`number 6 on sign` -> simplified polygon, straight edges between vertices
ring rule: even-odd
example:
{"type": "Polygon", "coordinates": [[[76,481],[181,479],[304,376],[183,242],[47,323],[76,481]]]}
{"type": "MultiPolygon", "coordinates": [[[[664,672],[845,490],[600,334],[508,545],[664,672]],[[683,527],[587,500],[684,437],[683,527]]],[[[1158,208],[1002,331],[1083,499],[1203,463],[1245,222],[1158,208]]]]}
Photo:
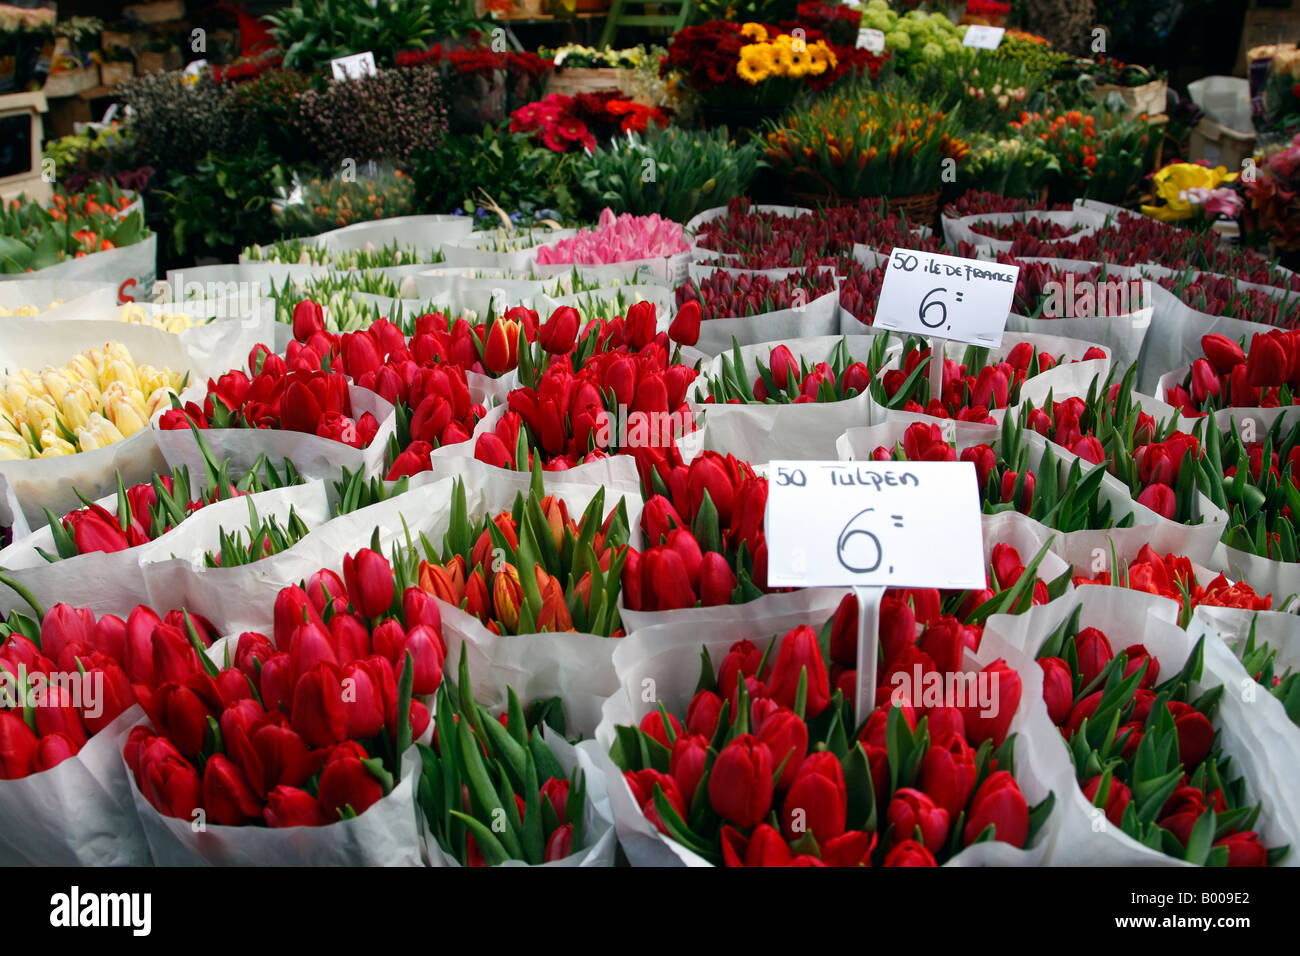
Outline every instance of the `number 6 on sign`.
{"type": "Polygon", "coordinates": [[[974,464],[966,462],[802,462],[774,461],[764,524],[768,549],[768,585],[775,587],[870,585],[978,589],[985,586],[980,504],[974,464]]]}

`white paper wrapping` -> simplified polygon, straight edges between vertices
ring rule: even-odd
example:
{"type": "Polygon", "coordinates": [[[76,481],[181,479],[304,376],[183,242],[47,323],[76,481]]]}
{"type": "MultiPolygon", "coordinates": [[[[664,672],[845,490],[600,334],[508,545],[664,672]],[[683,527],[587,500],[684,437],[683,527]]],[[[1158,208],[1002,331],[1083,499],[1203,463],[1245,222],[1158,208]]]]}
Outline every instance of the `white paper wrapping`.
{"type": "Polygon", "coordinates": [[[119,759],[129,780],[131,797],[157,866],[424,866],[416,796],[422,763],[414,746],[402,756],[401,778],[390,793],[357,817],[318,827],[303,826],[282,828],[207,824],[197,833],[193,821],[163,816],[144,798],[120,755],[119,759]]]}
{"type": "Polygon", "coordinates": [[[695,348],[707,355],[715,356],[732,348],[733,339],[742,346],[768,342],[774,343],[800,338],[836,335],[840,329],[838,281],[835,289],[810,301],[803,307],[780,310],[747,317],[709,319],[702,322],[700,336],[695,348]]]}
{"type": "MultiPolygon", "coordinates": [[[[1193,695],[1222,683],[1228,685],[1215,724],[1234,771],[1246,777],[1248,802],[1265,802],[1255,829],[1267,846],[1290,844],[1293,848],[1284,863],[1296,863],[1296,841],[1300,825],[1300,808],[1296,807],[1300,759],[1264,708],[1245,704],[1235,690],[1246,675],[1220,641],[1206,640],[1204,676],[1193,689],[1193,695]]],[[[1084,608],[1080,626],[1102,629],[1116,652],[1140,642],[1160,663],[1161,676],[1171,676],[1183,666],[1193,648],[1194,638],[1175,624],[1178,608],[1176,602],[1128,589],[1082,587],[1061,599],[1018,616],[996,615],[987,621],[984,642],[995,636],[1022,651],[1032,662],[1049,633],[1078,607],[1084,608]]],[[[1041,670],[1030,663],[1037,676],[1037,696],[1030,698],[1043,733],[1031,740],[1029,757],[1057,794],[1060,829],[1049,860],[1050,865],[1137,866],[1183,865],[1180,861],[1144,847],[1109,823],[1083,795],[1064,741],[1050,721],[1041,694],[1041,670]]],[[[1031,680],[1024,679],[1027,697],[1031,680]]]]}
{"type": "Polygon", "coordinates": [[[117,284],[112,282],[62,279],[15,279],[0,280],[0,307],[13,311],[24,306],[36,306],[42,318],[74,318],[87,311],[109,308],[117,304],[117,284]],[[62,304],[51,307],[56,301],[62,304]]]}
{"type": "Polygon", "coordinates": [[[131,728],[143,719],[143,709],[134,704],[88,741],[78,753],[46,771],[15,780],[0,780],[0,810],[6,825],[0,829],[0,866],[137,866],[149,864],[150,854],[130,798],[128,774],[121,757],[121,748],[131,728]]]}

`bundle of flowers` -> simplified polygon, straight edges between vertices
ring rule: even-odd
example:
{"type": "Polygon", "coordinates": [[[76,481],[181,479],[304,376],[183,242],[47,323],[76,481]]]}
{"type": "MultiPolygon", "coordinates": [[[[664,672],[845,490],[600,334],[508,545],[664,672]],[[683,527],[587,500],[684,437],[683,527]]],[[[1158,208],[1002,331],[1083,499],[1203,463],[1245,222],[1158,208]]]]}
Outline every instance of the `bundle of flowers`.
{"type": "Polygon", "coordinates": [[[1264,435],[1244,434],[1233,420],[1226,432],[1212,426],[1205,430],[1205,460],[1197,475],[1199,488],[1216,504],[1228,512],[1228,521],[1222,539],[1228,547],[1244,553],[1289,563],[1300,562],[1300,422],[1288,427],[1286,418],[1278,417],[1264,435]]]}
{"type": "Polygon", "coordinates": [[[1075,574],[1072,580],[1075,585],[1105,585],[1129,588],[1176,600],[1181,604],[1180,622],[1185,626],[1194,608],[1201,605],[1242,609],[1252,611],[1268,611],[1272,605],[1272,594],[1261,596],[1248,583],[1231,581],[1221,573],[1204,586],[1199,584],[1191,561],[1187,557],[1169,553],[1162,556],[1148,545],[1144,545],[1131,562],[1119,562],[1117,572],[1113,575],[1107,570],[1096,571],[1093,575],[1075,574]]]}
{"type": "Polygon", "coordinates": [[[140,208],[126,212],[133,200],[108,180],[79,193],[56,192],[48,207],[21,196],[0,205],[0,274],[23,274],[96,253],[134,245],[151,235],[140,208]]]}
{"type": "Polygon", "coordinates": [[[939,425],[924,423],[911,424],[893,447],[878,446],[870,452],[873,461],[969,461],[975,465],[984,514],[1016,511],[1058,531],[1095,530],[1132,525],[1131,514],[1116,520],[1110,503],[1101,499],[1099,491],[1106,469],[1096,465],[1085,469],[1082,459],[1076,459],[1063,474],[1060,461],[1050,447],[1031,464],[1031,448],[1024,438],[1024,430],[1008,415],[995,447],[982,443],[968,446],[959,452],[953,443],[945,439],[939,425]]]}
{"type": "Polygon", "coordinates": [[[596,228],[583,228],[573,237],[539,248],[537,258],[538,265],[571,263],[582,264],[604,264],[672,256],[689,250],[681,225],[654,214],[647,216],[635,216],[624,213],[617,216],[607,207],[602,210],[596,228]]]}
{"type": "Polygon", "coordinates": [[[1048,243],[1028,237],[1022,237],[1013,242],[1011,254],[1019,257],[1052,257],[1127,265],[1141,265],[1151,261],[1178,271],[1193,269],[1236,277],[1243,281],[1300,291],[1300,277],[1279,272],[1273,262],[1253,249],[1227,246],[1210,235],[1126,212],[1116,214],[1107,227],[1087,236],[1048,243]]]}
{"type": "Polygon", "coordinates": [[[235,482],[230,480],[228,462],[215,465],[208,456],[206,446],[202,446],[207,468],[206,483],[192,483],[188,468],[182,466],[166,474],[154,475],[151,482],[124,487],[119,473],[116,501],[113,510],[93,503],[70,512],[60,519],[47,511],[47,517],[55,548],[53,555],[37,549],[43,558],[51,562],[97,552],[114,553],[146,543],[164,534],[201,509],[218,501],[298,484],[301,480],[291,462],[285,461],[282,475],[264,459],[235,482]]]}
{"type": "Polygon", "coordinates": [[[1021,342],[1012,347],[1002,360],[990,363],[988,349],[968,347],[961,362],[944,357],[940,395],[930,395],[928,371],[932,350],[923,340],[909,336],[904,345],[899,366],[880,375],[880,400],[890,408],[971,422],[994,423],[990,411],[1018,405],[1020,388],[1026,380],[1061,364],[1104,358],[1106,352],[1094,346],[1089,348],[1079,360],[1070,360],[1037,350],[1031,342],[1021,342]]]}
{"type": "Polygon", "coordinates": [[[167,679],[144,703],[155,728],[135,727],[124,746],[124,757],[145,799],[161,814],[191,822],[200,809],[210,825],[319,826],[360,815],[393,790],[401,756],[429,725],[430,713],[418,698],[434,694],[441,682],[445,652],[437,603],[418,588],[397,589],[390,564],[380,553],[365,549],[344,558],[344,577],[324,568],[303,585],[284,588],[276,598],[274,642],[258,632],[240,634],[227,667],[220,667],[190,645],[165,674],[167,679]]]}
{"type": "Polygon", "coordinates": [[[440,549],[425,539],[402,556],[403,574],[412,578],[424,592],[476,616],[491,633],[509,635],[570,631],[616,637],[623,635],[618,608],[619,588],[630,556],[627,512],[623,501],[604,517],[604,488],[595,495],[579,520],[573,520],[563,499],[543,493],[538,472],[527,496],[519,495],[512,510],[473,519],[467,514],[464,487],[458,482],[453,492],[451,519],[440,549]]]}
{"type": "Polygon", "coordinates": [[[1056,115],[1024,112],[1010,124],[1022,137],[1040,140],[1060,161],[1062,186],[1070,195],[1116,202],[1122,201],[1131,189],[1135,187],[1149,164],[1148,157],[1156,141],[1151,135],[1145,115],[1132,120],[1099,108],[1089,112],[1070,110],[1056,115]]]}
{"type": "Polygon", "coordinates": [[[638,455],[647,497],[640,524],[648,547],[642,552],[631,551],[624,569],[623,602],[629,611],[660,611],[746,602],[762,595],[766,588],[767,549],[763,527],[768,488],[766,479],[758,477],[745,461],[706,450],[686,465],[673,448],[653,461],[644,454],[638,455]]]}
{"type": "Polygon", "coordinates": [[[1160,285],[1174,294],[1184,303],[1197,311],[1211,315],[1235,317],[1247,321],[1289,328],[1300,325],[1300,310],[1297,306],[1297,298],[1289,291],[1285,294],[1243,286],[1233,277],[1199,273],[1195,275],[1185,273],[1177,276],[1161,276],[1156,280],[1160,285]]]}
{"type": "Polygon", "coordinates": [[[840,279],[840,306],[864,325],[871,326],[874,322],[875,309],[883,284],[884,270],[882,266],[868,267],[855,261],[849,264],[845,273],[840,279]]]}
{"type": "Polygon", "coordinates": [[[446,677],[438,689],[435,707],[437,729],[432,746],[418,744],[425,774],[419,793],[424,816],[439,847],[467,867],[485,867],[516,859],[534,865],[559,861],[583,850],[592,835],[585,833],[586,781],[581,768],[567,774],[547,740],[555,732],[543,733],[544,725],[527,719],[517,695],[510,688],[507,712],[497,717],[475,702],[463,646],[457,683],[446,677]]]}
{"type": "Polygon", "coordinates": [[[1300,165],[1300,132],[1285,147],[1272,152],[1259,164],[1256,174],[1244,182],[1245,204],[1241,214],[1243,237],[1268,241],[1279,249],[1291,251],[1300,248],[1300,217],[1297,213],[1296,187],[1300,165]]]}
{"type": "Polygon", "coordinates": [[[969,190],[944,206],[944,215],[953,218],[981,215],[1032,211],[1066,211],[1071,208],[1071,204],[1065,203],[1049,206],[1027,199],[1006,196],[986,191],[969,190]]]}
{"type": "Polygon", "coordinates": [[[776,311],[798,308],[835,291],[835,278],[832,271],[810,267],[783,278],[772,278],[767,275],[716,271],[700,280],[689,279],[675,290],[675,301],[679,308],[690,302],[699,302],[704,320],[753,316],[776,311]]]}
{"type": "Polygon", "coordinates": [[[871,353],[861,362],[849,354],[846,341],[841,339],[832,352],[829,360],[810,366],[805,358],[796,359],[788,347],[783,344],[772,348],[767,363],[757,361],[757,377],[751,382],[737,348],[733,355],[721,354],[720,376],[707,378],[707,395],[701,400],[705,403],[745,403],[792,404],[837,402],[865,393],[875,373],[884,365],[888,336],[874,338],[871,353]]]}
{"type": "Polygon", "coordinates": [[[618,91],[598,91],[574,95],[551,94],[538,101],[518,108],[510,114],[510,132],[530,135],[552,151],[567,152],[575,147],[585,150],[594,150],[598,141],[620,133],[645,133],[652,122],[661,128],[667,125],[668,117],[661,109],[644,105],[622,97],[618,91]]]}
{"type": "Polygon", "coordinates": [[[835,266],[840,273],[852,265],[853,246],[859,243],[886,255],[897,245],[938,252],[938,241],[932,237],[921,237],[914,232],[914,224],[889,209],[882,199],[862,198],[848,205],[820,208],[807,214],[787,215],[778,212],[754,210],[746,197],[728,203],[727,213],[700,224],[695,231],[695,243],[699,247],[720,253],[727,257],[727,264],[739,268],[759,270],[788,267],[835,266]]]}
{"type": "Polygon", "coordinates": [[[999,253],[999,261],[1017,265],[1020,269],[1013,296],[1012,312],[1031,318],[1084,317],[1113,317],[1130,314],[1145,306],[1140,289],[1128,278],[1112,273],[1104,263],[1087,269],[1068,269],[1041,262],[1023,262],[999,253]]]}
{"type": "Polygon", "coordinates": [[[6,692],[0,706],[0,779],[13,780],[44,771],[77,754],[90,738],[101,731],[137,702],[147,703],[162,694],[186,673],[189,661],[214,638],[206,621],[181,611],[169,611],[164,619],[145,607],[137,606],[125,621],[109,613],[98,618],[89,608],[75,608],[60,602],[39,616],[40,622],[15,612],[0,627],[0,667],[17,693],[6,692]]]}
{"type": "Polygon", "coordinates": [[[1179,384],[1166,388],[1164,399],[1190,416],[1197,416],[1228,407],[1276,407],[1300,403],[1300,367],[1296,359],[1299,331],[1274,331],[1267,334],[1254,334],[1248,355],[1242,344],[1221,334],[1204,335],[1201,340],[1203,356],[1194,360],[1179,384]]]}
{"type": "Polygon", "coordinates": [[[1106,634],[1094,627],[1080,627],[1082,608],[1077,608],[1040,648],[1037,658],[1043,673],[1043,693],[1049,716],[1063,734],[1083,796],[1105,812],[1106,820],[1146,847],[1203,866],[1263,866],[1282,858],[1289,848],[1266,848],[1251,828],[1262,807],[1246,803],[1245,778],[1229,776],[1228,756],[1214,724],[1223,685],[1193,698],[1193,687],[1202,675],[1204,644],[1199,641],[1181,671],[1157,685],[1162,663],[1140,643],[1115,651],[1106,634]]]}
{"type": "Polygon", "coordinates": [[[354,420],[347,379],[342,373],[305,369],[291,370],[285,359],[259,345],[249,354],[249,373],[235,369],[209,382],[202,406],[192,401],[164,412],[158,426],[165,430],[225,428],[276,429],[301,432],[340,442],[354,448],[366,448],[378,431],[379,423],[369,411],[354,420]]]}
{"type": "MultiPolygon", "coordinates": [[[[999,659],[984,670],[998,673],[994,718],[983,717],[976,707],[924,706],[881,684],[887,701],[858,723],[851,698],[830,681],[831,661],[856,648],[857,601],[850,595],[819,631],[801,624],[760,647],[748,639],[734,643],[716,668],[705,647],[699,685],[681,718],[663,707],[644,716],[638,727],[617,726],[611,755],[641,811],[662,833],[710,862],[731,866],[820,865],[935,866],[979,841],[998,840],[1020,848],[1029,845],[1052,810],[1051,798],[1031,809],[1015,780],[1009,724],[1019,705],[1020,678],[999,659]]],[[[932,667],[941,674],[966,671],[954,653],[932,667]]],[[[917,652],[914,632],[904,642],[917,652]]]]}
{"type": "Polygon", "coordinates": [[[783,175],[811,182],[832,199],[852,200],[862,196],[911,197],[942,188],[947,159],[959,163],[970,149],[954,114],[891,90],[863,89],[823,97],[789,112],[779,123],[772,122],[766,136],[768,162],[783,175]]]}
{"type": "Polygon", "coordinates": [[[626,319],[589,324],[576,348],[551,353],[555,356],[543,371],[534,367],[531,360],[520,368],[522,386],[509,392],[507,409],[491,431],[481,433],[476,439],[475,458],[498,467],[528,469],[535,457],[549,470],[562,470],[636,448],[669,444],[696,427],[685,396],[697,372],[670,359],[668,333],[655,333],[655,307],[648,303],[639,303],[628,309],[626,319]]]}
{"type": "Polygon", "coordinates": [[[1198,464],[1202,451],[1198,437],[1178,430],[1175,418],[1160,424],[1133,400],[1132,381],[1135,372],[1132,368],[1122,381],[1103,389],[1096,378],[1086,396],[1047,401],[1042,408],[1029,401],[1019,408],[1021,423],[1091,464],[1103,465],[1128,486],[1135,500],[1163,517],[1185,523],[1195,520],[1198,464]]]}
{"type": "Polygon", "coordinates": [[[797,24],[782,24],[782,29],[788,33],[797,25],[801,24],[814,29],[825,35],[830,43],[838,47],[855,47],[862,18],[861,11],[844,4],[825,2],[821,0],[802,0],[796,8],[797,24]]]}
{"type": "Polygon", "coordinates": [[[156,368],[146,363],[137,365],[125,345],[109,341],[102,348],[76,353],[64,367],[48,367],[36,373],[24,367],[8,372],[0,382],[0,459],[48,458],[95,450],[113,444],[147,427],[151,415],[184,388],[189,375],[166,368],[156,368]]]}
{"type": "Polygon", "coordinates": [[[1073,224],[1068,226],[1052,220],[1041,220],[1032,216],[1026,219],[1016,219],[1001,224],[987,221],[977,221],[970,226],[971,230],[980,235],[1000,240],[1009,241],[1022,236],[1030,236],[1049,241],[1068,237],[1084,228],[1083,224],[1073,224]]]}
{"type": "Polygon", "coordinates": [[[1153,194],[1160,202],[1156,205],[1142,205],[1141,212],[1163,222],[1184,222],[1207,227],[1216,219],[1237,219],[1241,212],[1243,201],[1236,191],[1223,184],[1237,181],[1238,173],[1230,173],[1222,166],[1210,168],[1207,160],[1199,163],[1176,162],[1167,164],[1152,175],[1153,194]]]}

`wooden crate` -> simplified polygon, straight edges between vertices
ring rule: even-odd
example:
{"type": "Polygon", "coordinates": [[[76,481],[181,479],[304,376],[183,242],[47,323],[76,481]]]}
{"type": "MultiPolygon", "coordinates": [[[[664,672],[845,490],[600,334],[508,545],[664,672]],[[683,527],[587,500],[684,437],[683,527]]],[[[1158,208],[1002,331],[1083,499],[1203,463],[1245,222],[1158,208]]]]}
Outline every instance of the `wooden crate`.
{"type": "Polygon", "coordinates": [[[100,72],[102,85],[109,87],[115,87],[135,76],[135,64],[129,60],[124,62],[108,62],[101,64],[100,72]]]}
{"type": "Polygon", "coordinates": [[[570,96],[603,90],[618,89],[635,71],[616,68],[576,68],[562,68],[554,72],[548,80],[546,89],[548,94],[559,94],[570,96]]]}
{"type": "Polygon", "coordinates": [[[138,74],[143,75],[179,70],[183,65],[183,59],[179,50],[174,48],[163,52],[142,52],[136,55],[136,66],[138,74]]]}

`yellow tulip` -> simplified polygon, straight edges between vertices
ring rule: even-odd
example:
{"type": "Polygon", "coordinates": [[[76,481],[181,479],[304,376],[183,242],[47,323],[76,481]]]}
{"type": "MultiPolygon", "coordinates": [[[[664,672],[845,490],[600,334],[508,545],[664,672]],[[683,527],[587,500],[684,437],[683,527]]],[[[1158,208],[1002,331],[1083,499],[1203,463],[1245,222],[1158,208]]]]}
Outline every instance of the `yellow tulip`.
{"type": "Polygon", "coordinates": [[[74,371],[84,380],[94,384],[98,389],[100,367],[98,350],[90,350],[90,351],[76,354],[71,359],[69,363],[69,370],[74,371]]]}
{"type": "Polygon", "coordinates": [[[0,431],[0,460],[18,460],[27,459],[32,456],[32,448],[28,441],[17,433],[9,431],[0,431]]]}
{"type": "Polygon", "coordinates": [[[148,425],[149,416],[142,403],[138,403],[132,399],[122,399],[111,403],[107,406],[110,419],[124,437],[133,434],[148,425]]]}
{"type": "Polygon", "coordinates": [[[61,397],[61,407],[65,423],[70,430],[75,432],[87,426],[92,415],[96,413],[99,407],[99,403],[93,400],[86,391],[78,387],[74,387],[67,390],[61,397]]]}
{"type": "Polygon", "coordinates": [[[34,305],[26,304],[17,308],[15,313],[17,316],[30,317],[39,315],[39,309],[34,305]]]}
{"type": "Polygon", "coordinates": [[[119,320],[125,322],[135,324],[146,324],[148,320],[148,316],[144,308],[138,304],[130,304],[123,307],[119,314],[119,320]]]}
{"type": "Polygon", "coordinates": [[[74,386],[61,371],[48,366],[41,374],[41,382],[44,392],[58,402],[60,398],[74,386]]]}
{"type": "Polygon", "coordinates": [[[50,428],[40,433],[40,441],[42,448],[37,457],[42,458],[58,457],[76,454],[77,450],[71,443],[60,437],[50,428]]]}
{"type": "Polygon", "coordinates": [[[135,366],[128,361],[115,358],[108,362],[101,376],[101,382],[105,387],[114,382],[121,382],[135,388],[140,388],[140,382],[135,366]]]}
{"type": "Polygon", "coordinates": [[[119,429],[110,421],[97,413],[93,413],[86,427],[77,431],[77,440],[81,451],[91,451],[120,441],[125,437],[119,429]]]}
{"type": "Polygon", "coordinates": [[[24,423],[35,432],[39,432],[54,428],[57,418],[57,410],[53,402],[47,395],[30,395],[24,408],[24,423]]]}
{"type": "Polygon", "coordinates": [[[145,408],[151,418],[160,408],[165,409],[171,408],[171,396],[178,396],[178,391],[168,386],[162,386],[151,392],[145,403],[145,408]]]}

